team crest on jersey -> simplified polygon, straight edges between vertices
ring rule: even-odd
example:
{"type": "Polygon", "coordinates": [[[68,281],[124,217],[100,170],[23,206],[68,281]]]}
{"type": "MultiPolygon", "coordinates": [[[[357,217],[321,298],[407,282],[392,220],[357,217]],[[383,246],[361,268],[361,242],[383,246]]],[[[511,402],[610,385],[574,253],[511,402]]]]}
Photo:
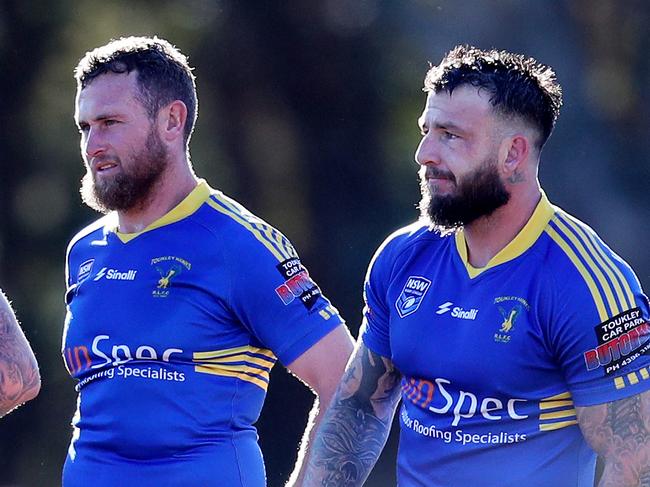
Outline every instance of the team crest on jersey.
{"type": "Polygon", "coordinates": [[[494,341],[500,343],[507,343],[511,340],[512,334],[515,330],[516,323],[521,314],[530,309],[528,302],[524,298],[513,296],[503,296],[495,298],[494,303],[498,309],[502,319],[497,330],[494,335],[494,341]]]}
{"type": "Polygon", "coordinates": [[[94,262],[94,259],[89,259],[80,264],[78,271],[77,278],[77,284],[79,284],[87,278],[91,274],[94,262]]]}
{"type": "Polygon", "coordinates": [[[165,298],[169,296],[173,284],[177,277],[185,271],[191,270],[191,263],[184,259],[176,256],[162,256],[151,259],[151,264],[157,272],[159,277],[152,292],[152,296],[158,298],[165,298]]]}
{"type": "Polygon", "coordinates": [[[394,304],[400,317],[403,318],[415,312],[419,307],[431,284],[431,281],[421,276],[409,276],[402,291],[394,304]]]}

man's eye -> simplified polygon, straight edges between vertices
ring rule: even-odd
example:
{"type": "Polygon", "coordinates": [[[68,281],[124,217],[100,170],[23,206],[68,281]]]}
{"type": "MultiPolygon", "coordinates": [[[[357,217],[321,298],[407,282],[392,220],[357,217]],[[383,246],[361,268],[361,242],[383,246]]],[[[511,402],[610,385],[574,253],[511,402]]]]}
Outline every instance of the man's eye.
{"type": "Polygon", "coordinates": [[[443,137],[448,140],[453,140],[458,138],[458,136],[457,135],[447,131],[444,131],[443,133],[443,137]]]}
{"type": "Polygon", "coordinates": [[[108,119],[104,121],[104,125],[109,126],[117,124],[117,122],[116,120],[108,119]]]}

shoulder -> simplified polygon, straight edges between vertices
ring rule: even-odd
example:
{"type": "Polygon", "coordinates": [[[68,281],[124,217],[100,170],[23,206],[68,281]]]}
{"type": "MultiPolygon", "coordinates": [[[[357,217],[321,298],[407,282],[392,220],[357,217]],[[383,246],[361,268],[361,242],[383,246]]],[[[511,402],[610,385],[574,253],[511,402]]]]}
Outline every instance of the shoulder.
{"type": "Polygon", "coordinates": [[[85,227],[72,237],[67,246],[67,255],[69,255],[75,247],[86,241],[104,238],[105,234],[112,228],[116,227],[116,216],[113,212],[103,216],[85,227]]]}
{"type": "Polygon", "coordinates": [[[606,244],[591,227],[557,207],[545,230],[549,240],[544,268],[545,273],[553,275],[558,288],[562,288],[561,294],[567,299],[575,298],[579,294],[587,297],[588,301],[593,302],[600,318],[604,319],[634,307],[635,296],[640,290],[640,284],[629,265],[606,244]]]}
{"type": "Polygon", "coordinates": [[[206,210],[196,217],[201,218],[201,223],[214,233],[218,235],[226,252],[249,252],[268,254],[281,261],[296,257],[297,254],[291,243],[281,232],[261,218],[251,212],[237,201],[227,196],[220,191],[213,189],[205,202],[206,210]]]}
{"type": "Polygon", "coordinates": [[[443,236],[433,229],[424,221],[419,220],[393,232],[384,240],[375,253],[372,263],[379,259],[384,260],[394,260],[407,253],[420,245],[439,245],[451,237],[449,236],[443,236]]]}
{"type": "Polygon", "coordinates": [[[554,207],[556,211],[546,227],[545,231],[552,241],[548,252],[552,252],[554,257],[562,256],[567,264],[576,268],[580,273],[606,274],[620,272],[628,273],[629,267],[626,262],[607,245],[591,227],[558,207],[554,207]]]}

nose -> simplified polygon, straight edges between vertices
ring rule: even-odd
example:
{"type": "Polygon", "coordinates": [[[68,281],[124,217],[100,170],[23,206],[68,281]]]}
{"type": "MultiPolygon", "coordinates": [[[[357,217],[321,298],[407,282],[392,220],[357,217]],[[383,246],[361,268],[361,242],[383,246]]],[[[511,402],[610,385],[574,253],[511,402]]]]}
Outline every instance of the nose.
{"type": "Polygon", "coordinates": [[[81,148],[83,152],[89,160],[99,155],[106,149],[105,142],[101,136],[98,129],[94,127],[90,127],[86,133],[81,139],[81,148]]]}
{"type": "Polygon", "coordinates": [[[422,138],[415,152],[415,162],[420,165],[423,166],[430,164],[439,164],[440,160],[436,145],[431,134],[427,133],[422,138]]]}

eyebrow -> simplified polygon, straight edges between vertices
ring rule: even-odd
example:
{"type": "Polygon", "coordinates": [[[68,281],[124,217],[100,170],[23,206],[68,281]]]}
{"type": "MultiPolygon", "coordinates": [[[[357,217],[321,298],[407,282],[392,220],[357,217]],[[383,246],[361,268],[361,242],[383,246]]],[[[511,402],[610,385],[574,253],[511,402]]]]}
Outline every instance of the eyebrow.
{"type": "MultiPolygon", "coordinates": [[[[119,117],[119,115],[115,114],[107,113],[103,113],[91,119],[93,121],[99,122],[108,119],[110,119],[119,117]]],[[[81,119],[76,121],[77,125],[85,124],[89,123],[85,120],[81,120],[81,119]]]]}
{"type": "Polygon", "coordinates": [[[418,120],[418,125],[420,128],[437,129],[442,129],[455,131],[462,132],[466,132],[463,128],[456,124],[450,121],[434,122],[433,126],[429,126],[425,123],[426,119],[422,116],[418,120]]]}

